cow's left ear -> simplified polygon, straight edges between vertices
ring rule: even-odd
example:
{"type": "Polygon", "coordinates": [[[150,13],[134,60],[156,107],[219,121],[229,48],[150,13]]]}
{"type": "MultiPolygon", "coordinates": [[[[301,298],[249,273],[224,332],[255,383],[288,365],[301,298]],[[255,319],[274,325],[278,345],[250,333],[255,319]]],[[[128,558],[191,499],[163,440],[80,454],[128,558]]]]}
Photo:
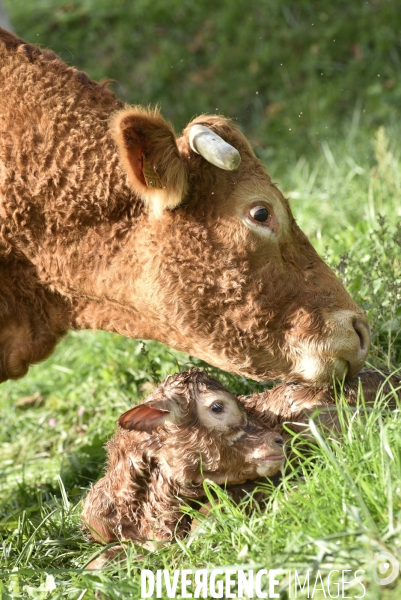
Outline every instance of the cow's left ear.
{"type": "Polygon", "coordinates": [[[187,177],[185,168],[176,143],[176,137],[173,129],[161,116],[158,109],[148,110],[141,107],[132,107],[117,112],[113,117],[111,123],[111,132],[118,146],[123,167],[127,173],[131,187],[154,212],[157,217],[166,209],[172,209],[180,204],[185,193],[187,177]]]}

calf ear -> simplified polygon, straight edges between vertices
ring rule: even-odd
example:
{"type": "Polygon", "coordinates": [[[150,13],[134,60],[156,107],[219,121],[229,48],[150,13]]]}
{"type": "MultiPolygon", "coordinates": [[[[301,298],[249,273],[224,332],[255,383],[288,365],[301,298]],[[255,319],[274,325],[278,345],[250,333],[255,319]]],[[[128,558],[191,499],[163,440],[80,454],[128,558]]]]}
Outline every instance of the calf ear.
{"type": "Polygon", "coordinates": [[[180,204],[186,190],[186,172],[176,142],[176,137],[173,129],[161,116],[157,108],[152,111],[139,107],[134,107],[120,111],[114,115],[111,124],[111,130],[118,147],[123,167],[127,173],[131,187],[154,212],[159,217],[164,209],[172,209],[180,204]]]}
{"type": "Polygon", "coordinates": [[[165,418],[169,413],[169,411],[156,408],[145,404],[141,404],[125,412],[119,417],[118,424],[122,429],[141,431],[151,432],[164,422],[165,418]]]}

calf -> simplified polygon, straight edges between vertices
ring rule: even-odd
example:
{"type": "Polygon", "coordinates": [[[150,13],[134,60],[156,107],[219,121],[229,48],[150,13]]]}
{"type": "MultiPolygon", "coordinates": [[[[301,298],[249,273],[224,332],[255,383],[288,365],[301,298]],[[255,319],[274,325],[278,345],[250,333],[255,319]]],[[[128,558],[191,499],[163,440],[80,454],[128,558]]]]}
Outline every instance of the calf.
{"type": "Polygon", "coordinates": [[[188,530],[190,522],[180,511],[180,505],[202,499],[205,495],[203,482],[208,479],[218,484],[236,484],[262,476],[274,476],[283,465],[283,438],[278,434],[270,431],[257,419],[251,417],[237,399],[220,384],[196,368],[167,379],[142,403],[132,408],[119,417],[119,431],[108,444],[108,466],[106,474],[91,490],[85,500],[82,515],[83,522],[94,540],[103,543],[119,540],[171,540],[174,535],[183,536],[188,530]]]}
{"type": "MultiPolygon", "coordinates": [[[[341,431],[340,413],[342,405],[340,400],[351,407],[357,407],[359,399],[363,398],[364,404],[370,410],[374,404],[379,408],[394,410],[398,407],[397,398],[401,401],[401,376],[377,371],[373,369],[367,369],[346,382],[343,386],[333,385],[322,386],[297,383],[290,383],[278,385],[261,393],[255,393],[250,396],[240,396],[239,399],[248,412],[261,421],[271,430],[276,431],[282,435],[284,439],[290,437],[289,429],[296,433],[306,432],[309,419],[313,416],[314,420],[318,422],[320,428],[330,432],[341,431]],[[378,404],[376,398],[380,399],[378,404]]],[[[245,484],[229,486],[226,491],[234,501],[238,503],[248,495],[252,494],[254,502],[260,502],[267,498],[268,493],[256,479],[245,484]]],[[[202,506],[201,513],[208,514],[211,506],[209,502],[202,506]]],[[[343,418],[347,419],[347,412],[343,418]]]]}

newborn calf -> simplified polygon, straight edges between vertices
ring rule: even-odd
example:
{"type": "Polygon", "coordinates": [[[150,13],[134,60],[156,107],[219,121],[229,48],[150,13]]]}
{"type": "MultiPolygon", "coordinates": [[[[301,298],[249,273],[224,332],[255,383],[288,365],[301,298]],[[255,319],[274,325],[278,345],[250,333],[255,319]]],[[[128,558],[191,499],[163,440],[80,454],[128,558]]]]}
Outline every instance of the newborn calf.
{"type": "Polygon", "coordinates": [[[298,383],[291,383],[278,385],[261,393],[255,393],[250,396],[240,396],[240,400],[247,409],[255,411],[255,416],[260,419],[269,427],[281,432],[281,425],[285,422],[292,422],[291,427],[292,431],[300,431],[304,429],[311,415],[319,409],[319,422],[327,428],[333,430],[339,427],[339,412],[340,405],[335,401],[343,396],[347,404],[351,406],[356,406],[358,398],[358,391],[361,387],[366,406],[371,406],[379,393],[383,398],[382,406],[394,411],[397,405],[396,398],[401,399],[401,377],[397,375],[390,376],[372,369],[367,369],[362,371],[356,376],[345,382],[342,392],[333,386],[316,386],[298,383]]]}
{"type": "Polygon", "coordinates": [[[259,419],[250,415],[235,397],[216,381],[197,369],[193,369],[188,372],[175,375],[167,379],[142,403],[126,412],[118,419],[119,429],[108,445],[108,466],[106,474],[91,490],[85,499],[82,517],[85,526],[96,541],[106,543],[116,540],[169,540],[175,535],[183,536],[188,530],[191,522],[180,513],[180,505],[204,498],[203,480],[208,479],[220,484],[235,484],[263,476],[273,476],[279,471],[284,459],[282,437],[266,428],[259,419]]]}

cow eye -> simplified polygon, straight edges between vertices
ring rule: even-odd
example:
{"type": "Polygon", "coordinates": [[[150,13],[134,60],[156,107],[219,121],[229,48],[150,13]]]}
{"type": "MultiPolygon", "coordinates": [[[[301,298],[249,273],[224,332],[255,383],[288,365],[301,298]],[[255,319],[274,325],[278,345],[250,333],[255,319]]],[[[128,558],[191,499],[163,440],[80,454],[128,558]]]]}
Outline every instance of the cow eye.
{"type": "Polygon", "coordinates": [[[223,410],[223,404],[220,402],[216,402],[211,406],[211,410],[216,413],[221,413],[223,410]]]}
{"type": "Polygon", "coordinates": [[[255,206],[250,209],[249,213],[250,217],[256,221],[261,222],[266,222],[269,218],[269,213],[268,209],[264,206],[255,206]]]}

